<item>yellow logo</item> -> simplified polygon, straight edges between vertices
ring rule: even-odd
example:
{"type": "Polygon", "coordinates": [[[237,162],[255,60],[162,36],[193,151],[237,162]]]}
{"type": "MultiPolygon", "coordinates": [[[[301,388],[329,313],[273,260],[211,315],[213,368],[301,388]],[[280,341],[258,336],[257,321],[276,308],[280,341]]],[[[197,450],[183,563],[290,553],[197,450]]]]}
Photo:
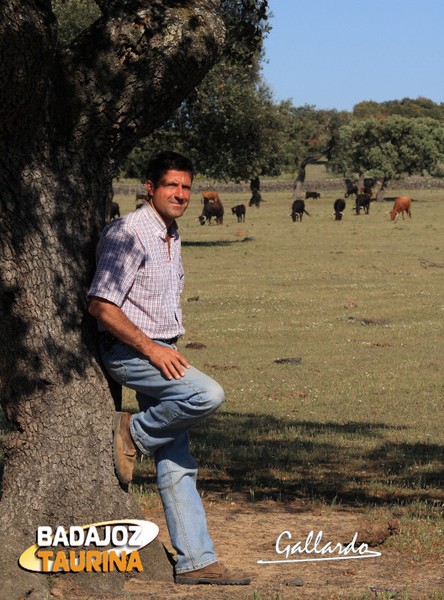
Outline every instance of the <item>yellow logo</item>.
{"type": "Polygon", "coordinates": [[[122,572],[129,572],[133,570],[143,571],[143,567],[140,557],[139,551],[157,537],[159,530],[158,526],[149,521],[126,519],[122,520],[101,522],[89,525],[65,527],[59,526],[54,529],[48,526],[39,526],[36,533],[36,542],[22,553],[19,559],[20,566],[25,569],[37,572],[108,572],[116,570],[122,572]]]}

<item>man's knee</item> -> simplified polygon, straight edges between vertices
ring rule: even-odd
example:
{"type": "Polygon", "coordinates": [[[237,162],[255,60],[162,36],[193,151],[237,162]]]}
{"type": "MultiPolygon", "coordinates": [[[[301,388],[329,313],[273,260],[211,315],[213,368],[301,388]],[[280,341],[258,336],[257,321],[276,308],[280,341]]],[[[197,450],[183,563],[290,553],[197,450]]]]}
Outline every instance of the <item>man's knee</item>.
{"type": "Polygon", "coordinates": [[[221,385],[217,382],[211,379],[210,378],[207,384],[201,394],[201,401],[205,406],[208,413],[211,414],[216,411],[223,402],[225,398],[225,394],[223,389],[221,385]]]}
{"type": "Polygon", "coordinates": [[[221,385],[216,382],[215,381],[216,385],[214,390],[212,393],[212,403],[215,408],[213,409],[217,410],[222,403],[224,402],[225,398],[225,394],[223,389],[221,385]]]}

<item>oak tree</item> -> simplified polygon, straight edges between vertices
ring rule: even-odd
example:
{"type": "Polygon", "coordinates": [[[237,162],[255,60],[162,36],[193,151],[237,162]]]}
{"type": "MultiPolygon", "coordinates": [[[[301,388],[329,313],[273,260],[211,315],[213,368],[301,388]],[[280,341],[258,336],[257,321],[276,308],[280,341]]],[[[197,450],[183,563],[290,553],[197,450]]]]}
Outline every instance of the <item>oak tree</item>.
{"type": "Polygon", "coordinates": [[[361,120],[355,120],[340,128],[338,137],[329,166],[335,172],[347,177],[358,174],[376,178],[381,180],[381,194],[391,181],[404,175],[442,175],[441,166],[444,159],[444,127],[439,120],[428,118],[409,118],[398,116],[384,118],[372,118],[361,120]]]}
{"type": "MultiPolygon", "coordinates": [[[[133,497],[120,487],[113,470],[111,422],[115,404],[97,357],[95,324],[86,316],[86,294],[94,269],[95,245],[110,208],[113,177],[133,146],[165,121],[207,73],[219,55],[224,41],[224,27],[218,0],[95,0],[101,15],[67,45],[61,44],[50,0],[3,0],[0,6],[0,306],[2,341],[0,348],[0,397],[3,411],[13,427],[5,445],[5,462],[0,519],[0,565],[2,598],[19,598],[34,591],[43,597],[48,578],[18,569],[17,556],[35,541],[35,529],[42,524],[54,526],[92,523],[104,520],[138,516],[140,511],[133,497]]],[[[151,558],[143,565],[162,578],[171,578],[171,569],[162,548],[154,545],[151,558]]],[[[88,577],[82,583],[92,582],[96,593],[110,585],[109,576],[88,577]]]]}
{"type": "Polygon", "coordinates": [[[286,143],[284,144],[287,168],[297,173],[293,185],[293,199],[300,198],[306,174],[306,169],[309,164],[313,164],[321,160],[328,160],[335,144],[340,126],[348,120],[347,113],[331,110],[317,110],[314,106],[306,105],[298,107],[291,106],[290,100],[280,103],[280,111],[284,119],[286,143]]]}

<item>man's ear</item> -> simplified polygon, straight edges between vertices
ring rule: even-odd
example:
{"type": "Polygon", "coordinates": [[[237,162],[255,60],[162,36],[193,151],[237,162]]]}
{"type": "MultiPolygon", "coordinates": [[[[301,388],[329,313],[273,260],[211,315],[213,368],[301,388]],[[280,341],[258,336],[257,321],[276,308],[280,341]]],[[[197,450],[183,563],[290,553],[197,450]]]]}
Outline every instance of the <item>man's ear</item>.
{"type": "Polygon", "coordinates": [[[145,183],[146,191],[147,189],[147,194],[148,198],[151,198],[153,196],[154,190],[154,185],[152,181],[151,180],[147,180],[145,183]]]}

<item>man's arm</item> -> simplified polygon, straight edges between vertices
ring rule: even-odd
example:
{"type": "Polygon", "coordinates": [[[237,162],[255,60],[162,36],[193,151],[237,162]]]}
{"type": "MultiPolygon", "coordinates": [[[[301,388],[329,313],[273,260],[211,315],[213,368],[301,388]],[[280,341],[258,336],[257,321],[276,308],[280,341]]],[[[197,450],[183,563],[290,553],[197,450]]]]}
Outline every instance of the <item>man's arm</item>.
{"type": "Polygon", "coordinates": [[[184,367],[189,369],[190,365],[183,355],[173,348],[158,344],[148,337],[135,325],[130,321],[118,306],[104,299],[93,296],[89,298],[88,310],[91,315],[97,319],[110,334],[145,355],[152,364],[156,367],[169,379],[179,379],[185,375],[184,367]]]}

